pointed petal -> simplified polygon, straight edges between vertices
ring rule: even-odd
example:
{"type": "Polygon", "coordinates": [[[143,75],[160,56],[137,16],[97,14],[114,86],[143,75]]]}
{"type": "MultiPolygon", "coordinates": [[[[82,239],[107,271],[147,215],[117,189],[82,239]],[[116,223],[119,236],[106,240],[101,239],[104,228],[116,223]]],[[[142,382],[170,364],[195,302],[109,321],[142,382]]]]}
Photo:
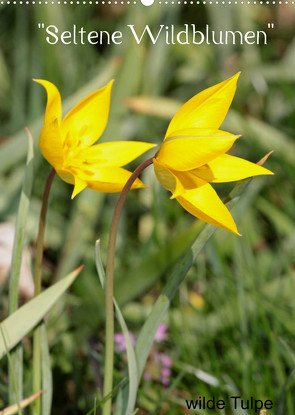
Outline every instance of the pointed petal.
{"type": "Polygon", "coordinates": [[[102,134],[106,126],[108,118],[109,112],[112,85],[114,81],[110,81],[106,86],[90,94],[81,101],[70,111],[67,114],[63,120],[62,125],[62,130],[65,144],[69,147],[77,146],[81,148],[85,148],[95,143],[102,134]]]}
{"type": "Polygon", "coordinates": [[[236,75],[201,92],[193,97],[182,106],[172,119],[167,130],[166,137],[175,131],[185,128],[214,128],[218,129],[223,121],[227,113],[233,99],[236,89],[237,80],[239,76],[239,72],[236,75]]]}
{"type": "Polygon", "coordinates": [[[163,187],[168,190],[173,194],[171,198],[174,198],[182,194],[185,190],[182,185],[180,181],[176,175],[166,167],[160,163],[154,158],[153,161],[155,173],[157,178],[163,187]]]}
{"type": "MultiPolygon", "coordinates": [[[[89,166],[83,170],[79,170],[78,174],[80,179],[86,181],[88,187],[94,190],[105,192],[120,192],[130,177],[132,173],[122,168],[118,167],[106,167],[100,168],[93,166],[89,166]]],[[[132,187],[132,189],[141,188],[146,186],[137,178],[132,187]]]]}
{"type": "Polygon", "coordinates": [[[127,164],[145,152],[157,145],[149,143],[142,142],[126,141],[118,141],[116,142],[110,142],[98,144],[85,149],[79,154],[79,159],[84,159],[89,163],[95,163],[100,166],[115,166],[119,167],[127,164]]]}
{"type": "Polygon", "coordinates": [[[51,122],[55,119],[61,120],[62,116],[62,110],[60,93],[54,84],[48,81],[39,79],[34,79],[34,81],[40,84],[46,89],[47,95],[47,104],[45,113],[44,122],[45,124],[51,122]]]}
{"type": "Polygon", "coordinates": [[[170,139],[163,142],[156,157],[158,162],[178,171],[186,171],[194,169],[207,163],[230,149],[234,142],[239,136],[232,135],[228,133],[228,135],[219,136],[221,135],[198,137],[189,137],[170,139]]]}
{"type": "Polygon", "coordinates": [[[226,137],[230,136],[234,136],[234,134],[227,132],[223,130],[211,128],[184,128],[179,130],[175,131],[165,138],[166,141],[171,139],[189,137],[208,137],[212,136],[216,137],[220,136],[221,137],[225,136],[226,137]]]}
{"type": "Polygon", "coordinates": [[[87,182],[86,182],[78,177],[79,176],[75,176],[75,184],[73,192],[71,198],[72,199],[79,193],[87,187],[87,182]]]}
{"type": "Polygon", "coordinates": [[[217,183],[222,182],[228,182],[240,180],[258,175],[272,175],[273,173],[269,170],[263,167],[243,159],[226,154],[224,154],[211,161],[205,166],[203,168],[194,170],[193,173],[204,180],[213,182],[217,183]]]}
{"type": "Polygon", "coordinates": [[[39,144],[41,152],[44,157],[54,168],[56,170],[61,168],[63,164],[63,149],[61,141],[60,126],[58,119],[56,119],[51,122],[46,122],[43,127],[40,134],[39,140],[39,144]]]}
{"type": "Polygon", "coordinates": [[[188,191],[184,194],[176,198],[180,205],[190,213],[200,219],[211,224],[225,229],[239,235],[236,225],[230,213],[218,196],[214,189],[208,184],[206,184],[194,190],[188,191]]]}

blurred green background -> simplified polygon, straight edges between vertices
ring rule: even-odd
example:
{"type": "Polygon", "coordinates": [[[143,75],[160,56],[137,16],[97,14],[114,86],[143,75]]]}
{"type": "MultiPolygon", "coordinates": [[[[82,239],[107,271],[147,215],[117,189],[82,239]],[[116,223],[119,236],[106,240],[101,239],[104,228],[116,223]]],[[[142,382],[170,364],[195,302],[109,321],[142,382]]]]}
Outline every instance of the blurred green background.
{"type": "MultiPolygon", "coordinates": [[[[34,259],[38,219],[43,188],[50,167],[39,153],[38,142],[46,101],[44,90],[31,79],[42,78],[56,83],[62,95],[64,113],[88,93],[115,78],[109,122],[101,140],[145,140],[161,143],[169,121],[180,104],[201,90],[242,71],[236,95],[223,128],[242,136],[234,146],[233,153],[254,162],[274,150],[266,165],[276,176],[255,178],[247,188],[233,215],[243,236],[239,238],[223,230],[218,230],[202,252],[176,296],[165,322],[168,326],[168,340],[156,346],[157,350],[169,356],[173,363],[170,387],[162,385],[157,373],[152,371],[152,380],[142,380],[138,402],[139,414],[176,414],[193,413],[186,410],[185,399],[193,399],[199,395],[227,400],[234,393],[246,398],[271,399],[277,406],[270,414],[293,414],[295,404],[295,380],[292,375],[295,364],[295,275],[294,268],[295,226],[294,175],[295,71],[295,7],[291,5],[154,5],[150,8],[139,5],[29,5],[0,6],[0,222],[15,222],[27,150],[26,125],[32,130],[35,143],[35,179],[27,229],[27,242],[34,259]],[[73,24],[92,30],[125,31],[128,23],[143,29],[146,24],[155,29],[161,24],[174,24],[180,31],[185,23],[195,23],[201,31],[209,23],[212,30],[265,30],[268,34],[268,45],[165,45],[162,41],[153,46],[147,38],[139,45],[126,35],[122,46],[48,45],[37,23],[54,24],[61,30],[70,30],[73,24]],[[274,23],[274,29],[267,29],[267,23],[274,23]],[[126,99],[137,96],[139,100],[126,99]]],[[[53,311],[48,322],[48,334],[54,379],[53,414],[85,414],[92,408],[96,389],[100,386],[104,336],[103,330],[104,302],[94,264],[94,244],[99,237],[105,259],[109,228],[117,195],[103,195],[86,189],[72,201],[71,187],[56,177],[50,198],[44,262],[44,287],[48,286],[82,263],[86,266],[69,294],[53,311]]],[[[143,180],[150,188],[129,194],[121,224],[117,247],[115,292],[130,328],[136,336],[176,261],[190,241],[189,227],[196,220],[181,208],[156,181],[152,169],[144,171],[143,180]]],[[[7,360],[2,360],[0,367],[0,408],[7,404],[7,360]]],[[[31,339],[24,341],[26,365],[25,376],[28,393],[31,379],[31,339]]],[[[7,284],[0,287],[0,319],[7,315],[7,284]]],[[[115,356],[118,382],[126,365],[123,354],[115,356]]],[[[220,195],[225,197],[233,186],[229,184],[216,186],[220,195]]],[[[228,406],[222,414],[233,414],[228,406]]],[[[251,414],[250,410],[233,413],[251,414]]]]}

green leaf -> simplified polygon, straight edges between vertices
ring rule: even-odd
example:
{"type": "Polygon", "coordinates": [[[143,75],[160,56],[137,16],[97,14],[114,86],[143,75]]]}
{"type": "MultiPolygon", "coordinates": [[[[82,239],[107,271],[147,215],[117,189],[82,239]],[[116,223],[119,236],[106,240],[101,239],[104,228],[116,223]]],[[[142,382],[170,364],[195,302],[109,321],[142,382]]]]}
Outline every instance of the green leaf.
{"type": "Polygon", "coordinates": [[[11,314],[17,309],[18,303],[19,276],[20,272],[22,256],[24,245],[25,229],[29,207],[34,175],[33,160],[33,139],[29,130],[27,130],[28,136],[28,149],[26,167],[19,204],[16,224],[14,241],[10,276],[9,299],[9,313],[11,314]]]}
{"type": "MultiPolygon", "coordinates": [[[[33,145],[33,138],[29,130],[27,128],[28,140],[28,149],[26,165],[19,205],[16,224],[11,267],[9,286],[9,314],[11,314],[18,308],[19,286],[19,279],[24,246],[25,230],[27,219],[34,176],[34,169],[33,162],[34,158],[33,145]]],[[[20,345],[11,355],[11,366],[9,366],[9,401],[11,404],[17,400],[22,400],[22,379],[23,369],[22,350],[20,345]],[[14,376],[15,382],[12,381],[12,376],[14,376]]]]}
{"type": "MultiPolygon", "coordinates": [[[[118,321],[120,325],[125,339],[127,356],[128,368],[129,383],[129,387],[128,400],[121,402],[122,407],[125,415],[132,415],[133,413],[136,400],[138,384],[138,372],[135,352],[132,343],[128,328],[121,311],[114,297],[113,300],[115,308],[118,321]]],[[[100,250],[100,243],[99,239],[96,243],[96,264],[97,270],[102,287],[105,288],[105,274],[101,259],[100,250]]]]}
{"type": "Polygon", "coordinates": [[[33,299],[20,308],[6,319],[0,324],[1,331],[0,336],[0,360],[6,353],[6,349],[10,350],[19,343],[24,336],[39,323],[56,302],[75,280],[83,267],[79,267],[66,277],[46,290],[38,296],[33,299]]]}
{"type": "Polygon", "coordinates": [[[112,397],[112,396],[117,390],[119,388],[123,385],[126,384],[126,379],[122,379],[117,385],[115,385],[112,391],[102,399],[96,397],[94,401],[94,406],[91,410],[86,413],[86,415],[92,415],[92,414],[96,415],[96,409],[102,407],[106,401],[112,397]]]}
{"type": "Polygon", "coordinates": [[[53,384],[51,367],[50,358],[50,353],[48,344],[46,331],[46,327],[43,322],[40,327],[41,331],[42,363],[42,385],[43,393],[41,397],[42,407],[42,415],[50,415],[51,413],[52,400],[53,390],[53,384]]]}

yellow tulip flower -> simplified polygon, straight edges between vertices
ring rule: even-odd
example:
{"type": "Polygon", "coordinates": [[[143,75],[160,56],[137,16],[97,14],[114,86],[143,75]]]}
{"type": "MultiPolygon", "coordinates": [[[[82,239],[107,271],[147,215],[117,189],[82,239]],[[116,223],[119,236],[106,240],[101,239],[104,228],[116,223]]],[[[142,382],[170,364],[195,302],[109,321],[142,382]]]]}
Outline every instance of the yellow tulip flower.
{"type": "MultiPolygon", "coordinates": [[[[51,164],[61,178],[66,182],[74,184],[72,198],[87,187],[97,191],[108,192],[120,192],[132,174],[122,167],[143,153],[152,148],[155,144],[127,141],[110,142],[93,145],[102,134],[107,124],[109,112],[112,81],[102,88],[95,91],[87,96],[71,109],[63,119],[60,93],[54,84],[45,80],[35,80],[45,88],[47,93],[47,103],[44,120],[44,125],[40,134],[39,143],[41,151],[46,160],[51,164]]],[[[133,184],[132,188],[144,187],[143,183],[138,178],[133,184]]]]}
{"type": "Polygon", "coordinates": [[[219,128],[227,113],[235,93],[239,72],[232,77],[197,94],[182,106],[172,119],[169,125],[163,142],[153,161],[156,176],[163,187],[170,191],[183,208],[196,217],[215,226],[221,227],[234,233],[239,234],[235,223],[229,211],[220,199],[214,189],[209,183],[230,182],[258,175],[272,174],[272,172],[263,167],[240,158],[225,154],[232,146],[235,141],[239,136],[220,130],[219,128]]]}

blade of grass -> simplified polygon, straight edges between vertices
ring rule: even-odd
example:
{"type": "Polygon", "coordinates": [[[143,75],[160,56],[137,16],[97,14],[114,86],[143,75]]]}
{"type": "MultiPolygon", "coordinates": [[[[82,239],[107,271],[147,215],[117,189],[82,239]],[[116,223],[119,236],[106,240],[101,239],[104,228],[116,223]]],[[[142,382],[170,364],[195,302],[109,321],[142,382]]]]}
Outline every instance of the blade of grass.
{"type": "Polygon", "coordinates": [[[6,353],[5,343],[7,345],[7,349],[10,350],[20,342],[25,335],[27,335],[34,326],[39,323],[51,308],[61,296],[70,286],[75,280],[82,268],[81,266],[70,274],[27,303],[7,318],[0,324],[3,334],[0,338],[0,360],[6,353]]]}
{"type": "Polygon", "coordinates": [[[118,388],[126,383],[126,379],[124,379],[116,385],[114,387],[112,393],[111,392],[108,396],[107,394],[103,399],[95,398],[94,406],[91,410],[86,413],[86,415],[91,415],[96,413],[96,409],[103,406],[104,403],[116,392],[118,388]]]}
{"type": "MultiPolygon", "coordinates": [[[[42,200],[39,223],[37,240],[36,243],[36,253],[34,275],[34,297],[36,297],[42,292],[42,266],[44,246],[44,240],[46,217],[48,207],[48,203],[51,186],[56,173],[55,169],[51,169],[45,184],[42,200]]],[[[41,388],[41,345],[42,337],[41,333],[42,327],[45,324],[43,320],[34,330],[33,335],[33,374],[32,378],[33,384],[33,393],[37,393],[41,388]]],[[[33,415],[41,415],[40,399],[36,399],[33,406],[33,415]]]]}
{"type": "Polygon", "coordinates": [[[29,28],[29,18],[28,20],[27,10],[18,8],[16,11],[16,16],[15,27],[13,32],[14,36],[13,41],[13,49],[14,71],[12,71],[11,87],[12,91],[11,116],[11,130],[18,128],[26,123],[26,102],[25,97],[26,85],[26,81],[28,74],[28,44],[27,40],[29,28]]]}
{"type": "MultiPolygon", "coordinates": [[[[28,150],[25,174],[24,176],[18,211],[16,224],[11,267],[9,286],[9,315],[16,311],[18,307],[19,285],[19,279],[23,250],[24,246],[25,230],[30,201],[34,172],[33,161],[34,157],[33,150],[33,138],[29,130],[27,128],[28,140],[28,150]]],[[[22,347],[20,344],[11,354],[11,365],[9,365],[9,403],[12,404],[17,401],[18,403],[22,398],[23,369],[22,352],[22,347]],[[11,382],[12,372],[15,380],[15,382],[11,382]]]]}
{"type": "MultiPolygon", "coordinates": [[[[128,328],[121,311],[115,299],[113,299],[117,317],[123,333],[125,341],[126,347],[128,366],[129,388],[128,400],[122,402],[123,409],[125,415],[131,415],[133,412],[136,400],[138,383],[138,374],[136,358],[134,350],[128,328]]],[[[96,241],[96,247],[95,254],[97,271],[99,276],[100,282],[104,290],[105,288],[105,274],[101,259],[100,250],[100,241],[96,241]]]]}
{"type": "MultiPolygon", "coordinates": [[[[27,398],[22,400],[20,404],[20,406],[23,410],[25,408],[42,394],[42,391],[39,391],[39,392],[27,398]]],[[[0,411],[0,415],[12,415],[18,412],[18,405],[16,404],[14,404],[0,411]]]]}
{"type": "MultiPolygon", "coordinates": [[[[7,356],[9,367],[10,369],[12,366],[11,355],[10,355],[6,339],[5,338],[2,326],[0,324],[0,335],[3,339],[3,341],[5,349],[7,356]]],[[[16,380],[14,374],[14,373],[11,369],[10,374],[11,374],[10,381],[14,390],[16,395],[18,395],[17,391],[17,387],[16,380]]],[[[17,411],[19,415],[22,415],[22,412],[20,404],[20,399],[17,399],[16,407],[16,411],[17,411]]]]}
{"type": "Polygon", "coordinates": [[[52,374],[50,360],[50,354],[49,347],[47,339],[46,329],[45,324],[41,324],[41,342],[42,350],[41,359],[42,359],[41,363],[42,371],[41,370],[42,376],[42,385],[43,393],[41,397],[41,401],[42,415],[50,415],[51,413],[52,400],[53,388],[52,374]]]}

